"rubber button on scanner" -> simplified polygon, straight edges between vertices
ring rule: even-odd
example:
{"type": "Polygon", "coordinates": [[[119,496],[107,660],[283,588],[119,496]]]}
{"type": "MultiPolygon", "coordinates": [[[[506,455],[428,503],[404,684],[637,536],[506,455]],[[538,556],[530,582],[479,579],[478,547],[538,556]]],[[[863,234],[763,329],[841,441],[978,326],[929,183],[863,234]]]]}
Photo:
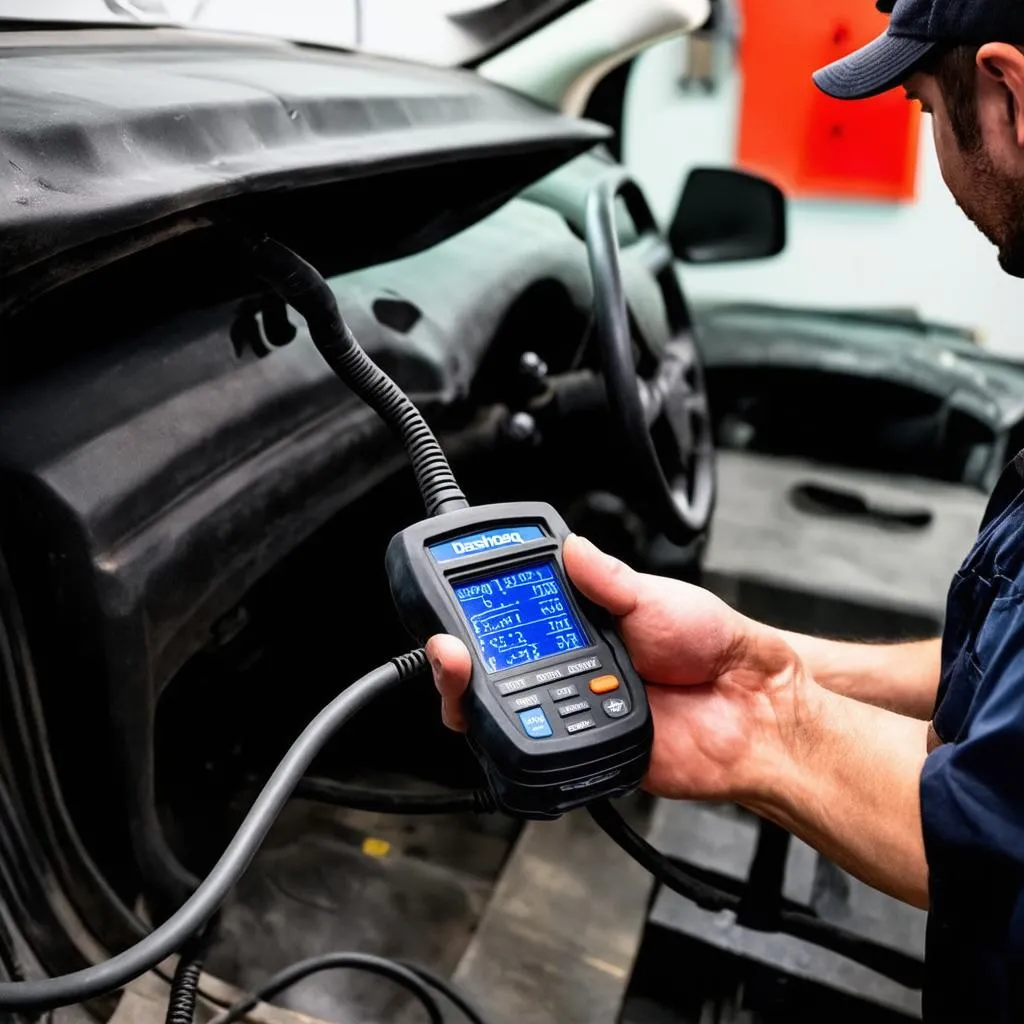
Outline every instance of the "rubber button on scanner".
{"type": "Polygon", "coordinates": [[[594,694],[601,695],[611,693],[619,689],[620,685],[620,681],[615,677],[610,675],[596,678],[590,681],[589,688],[594,694]]]}
{"type": "Polygon", "coordinates": [[[564,718],[590,711],[590,704],[586,701],[578,701],[571,704],[563,705],[558,708],[559,715],[564,718]]]}
{"type": "Polygon", "coordinates": [[[509,701],[509,705],[513,711],[517,712],[538,707],[541,702],[540,697],[535,694],[526,694],[509,701]]]}
{"type": "Polygon", "coordinates": [[[614,719],[625,717],[630,712],[630,706],[628,701],[621,697],[611,697],[603,701],[602,708],[607,716],[614,719]]]}
{"type": "Polygon", "coordinates": [[[592,717],[586,717],[566,724],[566,731],[570,736],[593,728],[597,725],[595,721],[592,717]]]}
{"type": "Polygon", "coordinates": [[[574,684],[569,684],[556,688],[554,688],[548,691],[552,701],[559,702],[580,696],[579,695],[578,687],[574,684]]]}
{"type": "Polygon", "coordinates": [[[518,713],[523,727],[528,736],[535,739],[550,738],[554,733],[543,709],[538,708],[518,713]]]}
{"type": "Polygon", "coordinates": [[[598,671],[603,667],[601,661],[596,657],[591,657],[586,659],[565,665],[564,668],[565,674],[570,677],[590,672],[598,671]]]}
{"type": "Polygon", "coordinates": [[[501,696],[507,696],[529,688],[531,684],[531,680],[528,677],[522,676],[498,684],[498,690],[501,696]]]}

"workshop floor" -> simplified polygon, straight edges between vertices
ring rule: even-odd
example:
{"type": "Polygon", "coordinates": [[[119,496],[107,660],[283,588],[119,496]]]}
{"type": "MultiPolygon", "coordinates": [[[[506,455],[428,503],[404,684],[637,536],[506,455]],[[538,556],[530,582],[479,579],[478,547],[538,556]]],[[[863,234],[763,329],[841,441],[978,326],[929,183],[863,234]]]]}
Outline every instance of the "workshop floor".
{"type": "MultiPolygon", "coordinates": [[[[225,909],[218,941],[208,961],[208,970],[249,991],[275,972],[302,959],[328,952],[355,951],[412,960],[450,976],[469,943],[517,832],[517,825],[497,816],[420,818],[385,816],[344,810],[298,801],[289,806],[225,909]]],[[[408,999],[390,982],[349,969],[315,975],[274,1000],[280,1005],[326,1021],[365,1024],[398,1020],[408,999]]]]}

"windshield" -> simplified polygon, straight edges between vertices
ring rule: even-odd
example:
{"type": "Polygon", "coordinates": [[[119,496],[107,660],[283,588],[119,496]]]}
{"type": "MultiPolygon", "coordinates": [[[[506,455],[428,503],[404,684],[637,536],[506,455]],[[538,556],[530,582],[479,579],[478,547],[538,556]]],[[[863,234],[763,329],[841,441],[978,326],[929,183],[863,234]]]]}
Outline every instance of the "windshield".
{"type": "Polygon", "coordinates": [[[65,22],[122,25],[174,25],[264,35],[451,66],[474,63],[509,44],[581,0],[0,0],[0,17],[40,23],[65,22]]]}

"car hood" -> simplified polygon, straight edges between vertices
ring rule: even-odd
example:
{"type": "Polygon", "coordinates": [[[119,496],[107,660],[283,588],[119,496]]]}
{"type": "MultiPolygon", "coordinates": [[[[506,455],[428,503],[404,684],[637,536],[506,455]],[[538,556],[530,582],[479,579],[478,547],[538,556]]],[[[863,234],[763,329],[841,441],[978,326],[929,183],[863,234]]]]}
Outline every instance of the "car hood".
{"type": "MultiPolygon", "coordinates": [[[[0,111],[0,275],[25,274],[70,253],[80,262],[115,237],[128,250],[159,234],[179,233],[213,218],[237,215],[236,202],[271,195],[279,203],[316,187],[372,180],[382,183],[379,192],[359,191],[357,202],[334,190],[304,213],[340,230],[364,223],[401,199],[415,247],[426,247],[487,213],[536,179],[608,136],[604,127],[562,116],[470,73],[276,43],[161,29],[0,32],[0,78],[5,84],[0,111]]],[[[373,248],[364,258],[376,260],[397,254],[398,238],[373,248]]]]}

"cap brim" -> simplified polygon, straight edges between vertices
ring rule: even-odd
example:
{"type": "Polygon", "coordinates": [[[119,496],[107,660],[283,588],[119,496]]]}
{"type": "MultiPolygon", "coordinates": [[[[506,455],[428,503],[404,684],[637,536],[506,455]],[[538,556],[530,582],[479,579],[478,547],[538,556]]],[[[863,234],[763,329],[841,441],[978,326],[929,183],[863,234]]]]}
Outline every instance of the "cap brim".
{"type": "Polygon", "coordinates": [[[881,94],[903,83],[916,64],[939,44],[933,42],[885,34],[846,57],[815,72],[814,81],[823,92],[838,99],[862,99],[881,94]]]}

